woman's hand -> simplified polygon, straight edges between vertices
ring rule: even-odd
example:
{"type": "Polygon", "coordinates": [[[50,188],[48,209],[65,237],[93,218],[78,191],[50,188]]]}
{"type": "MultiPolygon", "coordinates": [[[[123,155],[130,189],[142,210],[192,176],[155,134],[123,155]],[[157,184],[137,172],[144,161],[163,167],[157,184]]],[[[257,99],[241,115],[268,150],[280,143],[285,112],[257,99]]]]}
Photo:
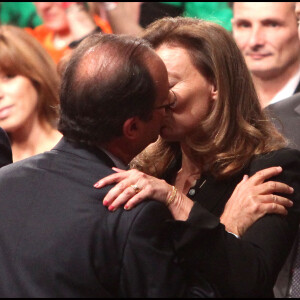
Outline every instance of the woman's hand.
{"type": "Polygon", "coordinates": [[[282,167],[270,167],[272,168],[265,169],[258,172],[249,178],[246,174],[243,179],[236,187],[232,195],[228,201],[221,217],[221,221],[225,226],[227,231],[235,234],[241,237],[251,225],[266,214],[274,213],[276,214],[287,215],[287,209],[293,205],[293,202],[286,198],[276,195],[276,193],[292,194],[294,189],[283,183],[273,181],[263,182],[266,180],[282,172],[282,167]]]}
{"type": "Polygon", "coordinates": [[[105,186],[113,183],[117,183],[107,194],[103,200],[103,204],[108,207],[110,211],[113,211],[125,203],[127,204],[123,207],[127,210],[131,209],[143,200],[147,198],[150,198],[161,202],[166,203],[172,192],[172,186],[168,184],[163,180],[161,180],[143,173],[135,169],[127,171],[121,170],[117,168],[113,168],[117,173],[108,176],[102,179],[95,184],[94,187],[101,188],[105,186]]]}
{"type": "Polygon", "coordinates": [[[143,173],[135,169],[127,171],[121,170],[117,168],[112,169],[117,172],[106,177],[97,182],[94,186],[96,188],[101,188],[110,184],[117,183],[107,194],[103,200],[103,205],[108,206],[109,211],[114,211],[121,206],[125,204],[124,209],[129,210],[144,200],[148,198],[159,201],[168,206],[174,218],[178,220],[186,220],[193,205],[193,201],[184,195],[175,188],[164,181],[143,173]]]}

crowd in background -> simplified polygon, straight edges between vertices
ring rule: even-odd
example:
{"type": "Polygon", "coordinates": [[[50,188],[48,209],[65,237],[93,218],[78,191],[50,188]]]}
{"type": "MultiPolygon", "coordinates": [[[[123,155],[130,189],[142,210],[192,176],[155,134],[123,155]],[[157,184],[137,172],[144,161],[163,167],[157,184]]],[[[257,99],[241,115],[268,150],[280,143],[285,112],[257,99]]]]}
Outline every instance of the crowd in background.
{"type": "MultiPolygon", "coordinates": [[[[53,81],[58,80],[55,73],[54,66],[46,66],[47,54],[29,37],[22,30],[36,38],[51,57],[56,65],[58,73],[62,72],[64,62],[70,53],[83,38],[90,34],[98,32],[111,33],[140,34],[144,28],[156,19],[166,16],[176,16],[183,15],[213,20],[221,24],[227,29],[231,30],[232,9],[224,2],[158,2],[126,2],[122,3],[108,2],[93,2],[89,3],[79,2],[34,2],[0,2],[0,21],[2,25],[1,34],[15,43],[14,57],[4,53],[12,51],[10,42],[2,41],[5,51],[1,49],[1,70],[10,73],[21,75],[33,82],[33,73],[37,72],[41,78],[41,87],[35,92],[44,94],[45,96],[36,95],[40,104],[34,103],[28,109],[28,113],[19,105],[23,116],[16,117],[18,124],[5,124],[13,121],[7,120],[0,120],[0,124],[10,136],[12,144],[14,161],[19,160],[52,148],[59,140],[60,134],[52,129],[56,121],[51,117],[54,113],[47,114],[47,121],[43,121],[40,110],[57,110],[58,85],[53,81]],[[49,85],[47,93],[42,91],[44,84],[49,85]],[[23,28],[19,30],[9,26],[23,28]],[[39,60],[43,56],[43,61],[39,60]],[[18,65],[14,64],[18,61],[18,65]]],[[[4,106],[4,112],[8,112],[11,102],[4,106]]]]}
{"type": "MultiPolygon", "coordinates": [[[[176,137],[170,143],[158,143],[155,155],[147,147],[147,160],[145,153],[131,162],[131,166],[156,177],[168,173],[167,178],[186,195],[193,199],[196,184],[200,184],[198,170],[194,164],[201,162],[203,170],[216,176],[217,182],[211,183],[212,196],[229,173],[232,185],[223,196],[227,201],[240,179],[236,172],[244,171],[254,156],[261,155],[287,147],[300,150],[300,136],[299,132],[300,116],[300,43],[298,33],[298,17],[294,2],[261,2],[255,3],[233,2],[6,2],[0,2],[0,128],[10,141],[11,151],[1,145],[0,150],[6,153],[14,163],[52,149],[64,136],[58,128],[60,109],[59,93],[61,79],[73,53],[83,41],[97,33],[105,35],[124,34],[147,39],[166,64],[168,72],[173,71],[179,77],[187,76],[185,82],[194,81],[201,86],[202,80],[196,81],[199,70],[194,69],[198,62],[199,48],[193,52],[196,61],[190,64],[185,51],[194,51],[193,41],[204,42],[201,49],[209,62],[214,61],[220,71],[204,70],[205,77],[211,84],[211,100],[203,105],[208,108],[201,117],[208,128],[214,124],[208,137],[198,144],[192,139],[187,143],[183,143],[178,136],[188,136],[190,131],[181,132],[176,136],[176,126],[173,133],[166,132],[166,136],[176,137]],[[180,16],[219,24],[235,40],[240,57],[231,49],[221,49],[220,53],[211,51],[211,58],[205,51],[211,47],[226,45],[225,35],[214,33],[214,29],[176,19],[182,32],[169,20],[152,27],[153,22],[168,17],[175,18],[180,16]],[[185,163],[194,175],[185,182],[183,172],[175,179],[169,174],[179,171],[176,164],[185,163]],[[155,159],[164,159],[165,163],[159,174],[151,171],[155,159]],[[209,109],[215,99],[219,99],[219,107],[210,116],[219,122],[207,118],[209,109]],[[190,26],[191,41],[184,40],[188,34],[184,30],[185,26],[190,26]],[[200,26],[204,33],[209,31],[210,37],[195,33],[200,26]],[[228,58],[233,64],[222,65],[222,56],[224,60],[228,58]],[[174,141],[180,142],[181,151],[173,147],[174,141]],[[190,67],[189,75],[180,71],[190,67]],[[247,70],[243,70],[241,66],[245,59],[247,70]],[[248,131],[249,139],[244,136],[243,130],[248,131]],[[236,118],[237,125],[227,119],[236,118]],[[243,113],[247,116],[246,121],[241,120],[243,113]],[[191,162],[187,163],[190,152],[191,162]],[[201,152],[201,160],[196,154],[201,152]],[[241,131],[235,135],[234,130],[241,131]],[[230,126],[236,127],[230,131],[230,126]]],[[[285,265],[272,273],[271,283],[276,297],[295,297],[300,295],[292,287],[292,272],[297,255],[298,234],[290,229],[293,234],[286,242],[289,256],[282,254],[285,265]]],[[[225,225],[227,230],[238,235],[244,235],[244,231],[236,232],[229,226],[234,210],[222,215],[226,201],[217,209],[211,207],[211,212],[217,215],[225,225]]],[[[169,80],[175,105],[177,100],[185,97],[180,95],[181,88],[169,80]]],[[[221,271],[217,279],[212,276],[226,296],[232,296],[225,286],[221,271]]],[[[197,95],[193,105],[182,107],[182,111],[197,111],[197,95]]],[[[257,286],[253,283],[254,289],[249,291],[249,295],[271,296],[271,290],[261,294],[253,292],[257,286]]],[[[111,211],[125,202],[116,204],[111,200],[106,202],[111,211]]],[[[172,212],[174,218],[182,218],[182,212],[172,212]]],[[[249,283],[257,274],[252,270],[253,274],[249,271],[249,283]]],[[[187,90],[197,92],[197,86],[190,85],[187,90]]],[[[300,183],[300,178],[294,182],[285,182],[292,186],[300,183]]],[[[193,118],[192,113],[186,126],[192,126],[193,118]]],[[[234,253],[239,251],[240,245],[231,248],[234,253]]],[[[286,210],[272,211],[277,214],[285,214],[286,210]]],[[[210,181],[208,177],[200,182],[206,184],[210,181]]],[[[288,222],[281,227],[293,227],[288,222]]],[[[159,183],[161,190],[168,189],[159,183]]],[[[190,207],[188,198],[185,208],[190,207]]],[[[237,278],[240,270],[233,273],[237,278]]],[[[275,163],[286,163],[279,159],[275,163]]],[[[252,238],[250,233],[248,237],[250,243],[252,238]]],[[[210,195],[207,191],[202,197],[210,195]]],[[[267,164],[263,168],[272,166],[267,164]]]]}

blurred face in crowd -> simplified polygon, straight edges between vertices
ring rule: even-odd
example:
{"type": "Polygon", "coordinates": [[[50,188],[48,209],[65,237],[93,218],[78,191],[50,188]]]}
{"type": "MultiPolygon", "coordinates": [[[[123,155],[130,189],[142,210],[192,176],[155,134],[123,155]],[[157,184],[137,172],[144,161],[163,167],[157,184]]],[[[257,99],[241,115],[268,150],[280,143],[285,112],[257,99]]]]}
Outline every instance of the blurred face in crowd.
{"type": "Polygon", "coordinates": [[[207,115],[209,113],[212,102],[216,99],[216,92],[214,91],[214,87],[194,66],[187,51],[181,47],[170,47],[166,45],[163,45],[156,49],[157,54],[161,57],[167,68],[170,88],[176,96],[177,102],[171,109],[171,113],[167,115],[164,125],[161,131],[161,136],[168,141],[184,141],[187,136],[192,133],[198,128],[200,123],[207,115]]]}
{"type": "Polygon", "coordinates": [[[279,76],[290,67],[300,63],[300,44],[297,32],[297,21],[295,15],[295,2],[235,2],[233,8],[233,35],[246,60],[248,67],[254,76],[261,78],[271,78],[279,76]]]}
{"type": "Polygon", "coordinates": [[[38,13],[39,15],[42,19],[45,26],[56,32],[68,31],[69,27],[66,14],[65,9],[63,6],[63,2],[34,2],[38,13]]]}
{"type": "Polygon", "coordinates": [[[9,75],[4,73],[0,71],[0,127],[1,127],[8,132],[11,133],[17,130],[26,125],[33,117],[38,115],[37,114],[38,94],[31,81],[26,77],[18,75],[14,76],[9,75]]]}

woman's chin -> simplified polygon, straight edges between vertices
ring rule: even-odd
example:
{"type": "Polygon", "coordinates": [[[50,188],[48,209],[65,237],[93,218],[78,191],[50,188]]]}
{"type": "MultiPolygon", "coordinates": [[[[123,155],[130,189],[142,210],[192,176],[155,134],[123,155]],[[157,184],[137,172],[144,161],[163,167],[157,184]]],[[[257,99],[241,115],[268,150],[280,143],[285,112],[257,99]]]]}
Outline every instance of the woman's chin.
{"type": "Polygon", "coordinates": [[[167,127],[163,127],[160,132],[160,136],[165,140],[169,142],[175,142],[180,140],[177,135],[173,134],[175,133],[167,127]]]}

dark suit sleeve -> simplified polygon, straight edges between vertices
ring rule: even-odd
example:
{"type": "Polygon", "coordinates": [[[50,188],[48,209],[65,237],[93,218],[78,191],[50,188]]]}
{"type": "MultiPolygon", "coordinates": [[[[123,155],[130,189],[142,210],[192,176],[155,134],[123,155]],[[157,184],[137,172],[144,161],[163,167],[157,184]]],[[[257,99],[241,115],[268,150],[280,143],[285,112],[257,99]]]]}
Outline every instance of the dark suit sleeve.
{"type": "MultiPolygon", "coordinates": [[[[271,179],[287,183],[293,187],[296,192],[289,198],[294,201],[294,207],[290,209],[287,217],[276,215],[266,215],[255,223],[245,234],[241,239],[237,239],[231,234],[226,232],[224,226],[212,227],[211,232],[205,236],[201,233],[196,240],[197,233],[195,229],[194,235],[187,236],[186,231],[177,240],[177,248],[181,255],[185,257],[187,266],[191,272],[192,276],[203,276],[211,283],[217,286],[222,296],[227,297],[272,297],[272,289],[278,274],[291,248],[298,229],[300,200],[300,151],[284,149],[254,160],[250,167],[250,175],[262,169],[272,166],[282,166],[284,171],[279,176],[271,179]]],[[[190,225],[191,229],[196,226],[204,229],[205,223],[198,219],[211,214],[196,203],[191,213],[191,221],[195,225],[190,225]]],[[[207,228],[212,225],[206,224],[207,228]]]]}
{"type": "Polygon", "coordinates": [[[129,297],[155,298],[160,297],[214,297],[216,296],[209,284],[200,278],[197,282],[190,282],[188,276],[186,276],[175,253],[171,237],[172,233],[172,222],[166,222],[172,218],[167,208],[158,202],[150,201],[140,211],[132,224],[127,239],[123,253],[120,282],[121,289],[120,294],[129,297]]]}
{"type": "Polygon", "coordinates": [[[11,163],[12,163],[12,155],[10,143],[8,138],[5,132],[1,127],[0,130],[0,168],[11,163]]]}

